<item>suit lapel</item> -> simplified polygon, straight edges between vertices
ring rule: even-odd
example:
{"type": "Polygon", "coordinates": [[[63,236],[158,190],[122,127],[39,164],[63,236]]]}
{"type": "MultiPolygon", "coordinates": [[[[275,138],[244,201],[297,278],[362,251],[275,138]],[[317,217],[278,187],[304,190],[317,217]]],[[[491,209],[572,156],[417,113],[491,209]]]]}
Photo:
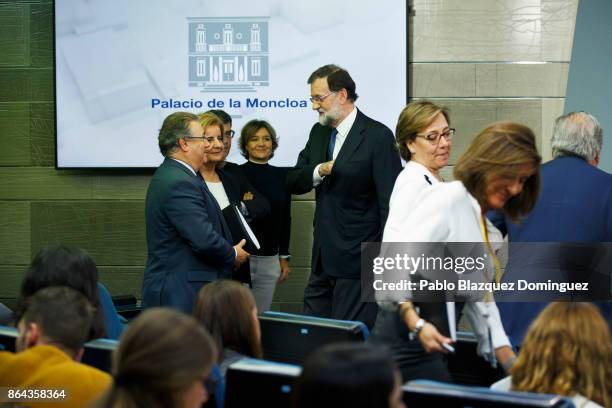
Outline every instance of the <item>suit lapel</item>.
{"type": "Polygon", "coordinates": [[[363,114],[358,110],[356,118],[344,142],[334,163],[334,167],[342,167],[349,159],[362,142],[364,138],[365,122],[363,114]]]}
{"type": "Polygon", "coordinates": [[[320,137],[319,135],[320,144],[316,148],[317,157],[320,163],[326,162],[328,145],[329,145],[330,136],[333,130],[333,128],[326,126],[320,126],[319,129],[320,137]]]}

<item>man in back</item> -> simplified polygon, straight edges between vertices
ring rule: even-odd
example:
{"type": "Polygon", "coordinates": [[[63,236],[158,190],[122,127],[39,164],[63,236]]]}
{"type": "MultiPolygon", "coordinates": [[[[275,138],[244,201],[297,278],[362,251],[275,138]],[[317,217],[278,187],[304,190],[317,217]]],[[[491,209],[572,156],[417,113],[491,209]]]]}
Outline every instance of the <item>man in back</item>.
{"type": "MultiPolygon", "coordinates": [[[[491,218],[501,231],[508,234],[509,242],[536,242],[549,244],[528,246],[524,245],[511,247],[510,256],[504,279],[513,281],[523,276],[528,281],[547,281],[529,272],[541,270],[538,265],[548,265],[549,269],[560,276],[583,261],[580,256],[552,243],[591,243],[612,242],[612,175],[598,169],[603,140],[603,132],[596,118],[585,112],[571,112],[556,119],[552,139],[553,160],[544,164],[541,168],[542,185],[539,198],[532,212],[517,225],[497,214],[491,218]],[[513,267],[520,262],[522,267],[513,267]]],[[[503,325],[514,346],[520,346],[530,324],[546,306],[546,302],[498,302],[503,325]]],[[[604,302],[598,305],[609,322],[612,317],[612,306],[604,302]]],[[[586,273],[586,268],[579,268],[578,273],[586,273]]],[[[587,278],[581,275],[581,281],[587,278]]]]}
{"type": "Polygon", "coordinates": [[[355,83],[347,71],[335,65],[326,65],[313,72],[307,81],[310,86],[312,107],[318,114],[318,122],[312,127],[307,144],[300,154],[295,167],[289,171],[287,179],[289,190],[295,194],[303,194],[315,187],[316,193],[316,207],[314,221],[314,237],[310,278],[304,294],[304,310],[306,314],[345,320],[359,320],[371,328],[376,320],[377,306],[375,302],[361,302],[360,263],[361,243],[380,241],[388,213],[390,195],[397,176],[401,170],[401,163],[392,132],[384,125],[364,115],[355,105],[357,97],[355,83]]]}
{"type": "MultiPolygon", "coordinates": [[[[87,406],[101,395],[111,384],[112,380],[108,374],[79,362],[83,353],[83,346],[88,336],[93,320],[93,309],[84,295],[70,288],[57,286],[42,289],[26,300],[22,309],[18,311],[18,338],[16,344],[17,354],[6,351],[0,351],[0,385],[6,387],[19,387],[23,389],[39,389],[64,391],[64,397],[53,400],[65,407],[82,407],[87,406]]],[[[49,405],[28,402],[32,407],[49,405]]]]}
{"type": "MultiPolygon", "coordinates": [[[[197,116],[191,113],[177,112],[166,117],[159,133],[158,141],[160,150],[165,159],[156,171],[147,190],[145,213],[148,255],[143,281],[142,300],[143,308],[159,306],[173,307],[190,314],[199,289],[205,284],[224,277],[230,278],[233,267],[237,267],[247,259],[248,253],[243,250],[244,240],[232,248],[232,237],[216,201],[197,172],[204,161],[210,145],[197,116]]],[[[213,123],[207,129],[214,129],[213,123]]],[[[216,125],[221,126],[220,120],[216,125]]]]}

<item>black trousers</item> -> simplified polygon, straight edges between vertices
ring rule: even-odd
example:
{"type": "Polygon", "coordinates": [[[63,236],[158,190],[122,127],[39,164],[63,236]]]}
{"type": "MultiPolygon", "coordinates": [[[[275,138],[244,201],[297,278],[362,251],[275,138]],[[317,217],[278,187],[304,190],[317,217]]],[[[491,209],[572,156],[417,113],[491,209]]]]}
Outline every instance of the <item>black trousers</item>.
{"type": "Polygon", "coordinates": [[[446,358],[443,354],[435,352],[431,353],[427,353],[422,346],[418,339],[410,339],[408,328],[400,318],[398,312],[385,310],[380,308],[374,329],[369,339],[370,343],[377,344],[388,348],[397,364],[402,376],[402,382],[418,379],[424,379],[445,382],[452,382],[446,358]]]}
{"type": "Polygon", "coordinates": [[[362,321],[371,331],[374,326],[378,309],[376,302],[361,302],[361,283],[360,279],[348,279],[329,276],[322,268],[318,268],[319,274],[312,272],[304,293],[304,314],[313,316],[343,320],[362,321]]]}

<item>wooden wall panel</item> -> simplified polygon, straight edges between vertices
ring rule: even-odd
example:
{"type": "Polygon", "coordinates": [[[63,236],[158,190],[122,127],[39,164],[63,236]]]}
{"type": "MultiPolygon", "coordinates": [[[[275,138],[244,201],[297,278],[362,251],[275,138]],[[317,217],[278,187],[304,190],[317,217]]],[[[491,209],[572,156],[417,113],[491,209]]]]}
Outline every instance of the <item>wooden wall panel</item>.
{"type": "Polygon", "coordinates": [[[86,201],[58,202],[32,202],[32,253],[51,243],[60,243],[82,247],[92,256],[97,265],[137,266],[142,265],[146,262],[146,249],[144,215],[144,204],[139,201],[86,201]]]}
{"type": "Polygon", "coordinates": [[[5,265],[28,264],[30,261],[30,203],[26,202],[0,201],[0,266],[5,265]]]}

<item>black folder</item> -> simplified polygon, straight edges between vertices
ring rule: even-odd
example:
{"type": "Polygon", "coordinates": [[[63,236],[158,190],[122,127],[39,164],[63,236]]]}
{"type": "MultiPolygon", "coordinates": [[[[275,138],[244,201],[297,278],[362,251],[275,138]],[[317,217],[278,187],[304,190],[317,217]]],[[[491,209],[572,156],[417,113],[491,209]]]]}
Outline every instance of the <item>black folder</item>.
{"type": "Polygon", "coordinates": [[[231,244],[236,245],[243,239],[247,240],[245,246],[243,247],[245,251],[252,253],[256,252],[260,247],[254,234],[251,236],[253,232],[246,222],[240,211],[236,205],[231,204],[222,210],[225,220],[229,228],[234,242],[231,244]]]}

